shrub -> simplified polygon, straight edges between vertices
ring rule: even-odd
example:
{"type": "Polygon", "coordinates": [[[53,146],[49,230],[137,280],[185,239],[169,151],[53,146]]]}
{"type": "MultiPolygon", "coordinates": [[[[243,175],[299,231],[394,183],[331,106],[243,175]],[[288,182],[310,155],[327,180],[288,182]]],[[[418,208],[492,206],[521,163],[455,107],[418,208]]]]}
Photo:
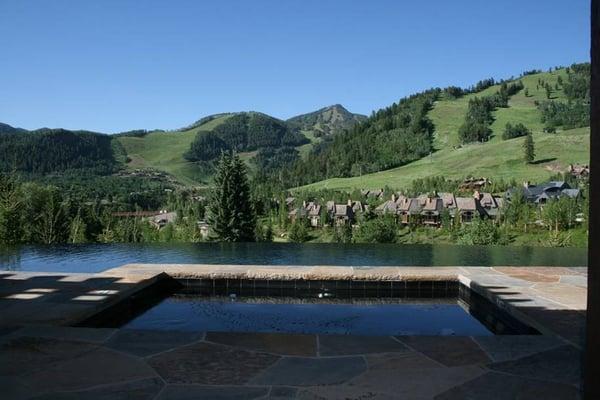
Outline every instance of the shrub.
{"type": "Polygon", "coordinates": [[[397,236],[397,226],[395,220],[392,216],[385,216],[387,217],[376,218],[365,222],[361,224],[355,236],[355,242],[370,243],[395,243],[397,236]]]}
{"type": "Polygon", "coordinates": [[[507,123],[504,131],[502,135],[502,140],[506,140],[518,137],[525,136],[531,133],[531,132],[526,126],[521,123],[514,125],[507,123]]]}
{"type": "Polygon", "coordinates": [[[487,220],[481,220],[477,219],[469,224],[463,224],[460,229],[458,235],[458,241],[460,244],[471,245],[486,245],[505,244],[506,240],[503,236],[498,226],[487,220]]]}
{"type": "Polygon", "coordinates": [[[291,242],[301,243],[306,242],[310,240],[310,236],[308,228],[306,221],[302,220],[296,220],[291,226],[289,231],[289,235],[288,237],[291,242]]]}

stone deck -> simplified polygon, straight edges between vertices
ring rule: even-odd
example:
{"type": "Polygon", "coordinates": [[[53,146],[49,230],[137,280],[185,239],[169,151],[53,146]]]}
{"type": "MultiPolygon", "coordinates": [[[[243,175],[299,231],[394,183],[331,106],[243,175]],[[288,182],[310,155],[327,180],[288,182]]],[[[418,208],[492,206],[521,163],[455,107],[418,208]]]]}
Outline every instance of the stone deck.
{"type": "Polygon", "coordinates": [[[0,380],[3,399],[388,399],[541,399],[579,399],[581,347],[583,342],[587,280],[586,268],[528,267],[296,267],[201,265],[135,265],[124,266],[96,274],[0,272],[0,380]],[[180,279],[248,279],[459,280],[539,330],[544,335],[467,337],[457,336],[368,337],[346,336],[201,332],[193,333],[69,327],[153,284],[169,277],[180,279]]]}

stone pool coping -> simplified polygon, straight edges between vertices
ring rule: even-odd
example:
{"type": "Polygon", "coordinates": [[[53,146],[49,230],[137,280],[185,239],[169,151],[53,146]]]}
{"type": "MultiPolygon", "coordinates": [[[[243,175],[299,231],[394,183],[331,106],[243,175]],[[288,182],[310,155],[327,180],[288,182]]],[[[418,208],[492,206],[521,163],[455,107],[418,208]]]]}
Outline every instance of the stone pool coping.
{"type": "Polygon", "coordinates": [[[140,399],[219,398],[303,398],[394,398],[399,394],[412,398],[455,399],[468,394],[477,398],[490,398],[501,393],[508,398],[578,398],[587,288],[587,269],[560,267],[380,267],[130,264],[95,274],[25,272],[0,271],[0,381],[7,390],[2,398],[38,399],[117,398],[135,391],[140,399]],[[374,280],[458,280],[541,331],[543,335],[532,336],[446,337],[361,337],[345,336],[154,332],[117,329],[68,327],[168,278],[183,279],[374,280]]]}

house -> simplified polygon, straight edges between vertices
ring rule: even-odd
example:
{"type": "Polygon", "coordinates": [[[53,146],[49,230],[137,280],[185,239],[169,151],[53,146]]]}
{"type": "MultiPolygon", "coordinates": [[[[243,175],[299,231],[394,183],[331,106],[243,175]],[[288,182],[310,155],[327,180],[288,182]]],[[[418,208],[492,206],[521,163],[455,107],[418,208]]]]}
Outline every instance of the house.
{"type": "Polygon", "coordinates": [[[441,213],[444,209],[443,204],[443,200],[438,197],[431,196],[426,198],[424,203],[421,209],[421,220],[424,225],[432,226],[436,226],[436,227],[441,225],[441,213]]]}
{"type": "Polygon", "coordinates": [[[159,229],[162,228],[168,224],[174,222],[177,218],[177,212],[168,212],[164,210],[159,214],[149,218],[149,223],[159,229]]]}
{"type": "Polygon", "coordinates": [[[371,198],[382,199],[384,196],[384,191],[383,189],[375,190],[367,190],[363,189],[362,191],[361,189],[361,194],[367,198],[371,198]]]}
{"type": "Polygon", "coordinates": [[[479,200],[473,197],[456,197],[456,208],[453,217],[455,221],[459,221],[466,224],[470,223],[476,218],[482,216],[482,212],[481,208],[479,204],[479,200]]]}
{"type": "Polygon", "coordinates": [[[352,208],[352,202],[349,200],[347,204],[335,204],[334,207],[332,218],[334,226],[343,226],[348,224],[352,224],[354,220],[354,212],[352,208]]]}
{"type": "Polygon", "coordinates": [[[443,207],[449,210],[453,210],[456,209],[456,199],[453,193],[439,193],[439,197],[442,199],[443,207]]]}
{"type": "Polygon", "coordinates": [[[309,206],[307,216],[309,220],[312,227],[319,227],[321,224],[321,206],[318,204],[311,202],[310,208],[309,206]]]}
{"type": "Polygon", "coordinates": [[[294,208],[288,212],[288,217],[292,222],[305,218],[309,220],[311,226],[316,227],[320,226],[320,218],[321,206],[314,202],[308,202],[304,201],[301,207],[294,208]]]}
{"type": "Polygon", "coordinates": [[[474,197],[479,200],[480,207],[485,211],[485,215],[491,219],[497,219],[501,214],[503,207],[504,199],[500,197],[495,197],[490,193],[480,193],[476,190],[474,197]]]}
{"type": "Polygon", "coordinates": [[[288,212],[288,219],[293,223],[300,219],[308,217],[307,216],[307,211],[305,207],[296,207],[298,208],[294,208],[288,212]]]}
{"type": "Polygon", "coordinates": [[[352,208],[355,215],[361,213],[367,212],[369,210],[369,206],[368,205],[363,203],[360,201],[352,201],[352,208]]]}
{"type": "Polygon", "coordinates": [[[546,183],[538,185],[533,185],[528,182],[524,183],[522,188],[512,188],[507,191],[505,197],[509,202],[519,191],[525,197],[526,201],[538,204],[543,204],[552,199],[567,196],[573,198],[580,198],[580,193],[579,189],[571,189],[568,183],[561,181],[551,181],[546,183]]]}
{"type": "Polygon", "coordinates": [[[589,177],[590,169],[588,165],[583,165],[575,164],[577,165],[570,164],[567,170],[567,173],[579,179],[585,178],[589,177]]]}
{"type": "Polygon", "coordinates": [[[464,190],[480,190],[486,186],[487,184],[491,183],[488,179],[484,177],[480,178],[475,178],[471,177],[466,179],[459,185],[459,189],[464,190]]]}
{"type": "Polygon", "coordinates": [[[397,204],[397,213],[399,216],[401,224],[407,225],[417,219],[420,214],[422,207],[419,200],[414,198],[403,197],[397,204]]]}
{"type": "Polygon", "coordinates": [[[391,214],[396,215],[397,213],[398,205],[398,201],[397,196],[393,194],[390,200],[388,200],[383,203],[375,208],[375,213],[379,215],[391,214]]]}

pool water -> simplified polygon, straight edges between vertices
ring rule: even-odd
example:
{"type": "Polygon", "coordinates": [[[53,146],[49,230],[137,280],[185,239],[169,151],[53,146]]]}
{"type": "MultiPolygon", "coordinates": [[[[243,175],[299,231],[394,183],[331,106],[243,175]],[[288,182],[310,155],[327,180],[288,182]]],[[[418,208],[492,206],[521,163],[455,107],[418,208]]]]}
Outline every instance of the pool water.
{"type": "Polygon", "coordinates": [[[240,279],[198,279],[182,280],[164,279],[83,322],[79,326],[116,327],[127,329],[139,329],[204,332],[241,332],[366,335],[442,335],[481,336],[497,334],[535,334],[539,333],[457,281],[368,281],[334,280],[325,281],[293,280],[289,281],[240,279]]]}
{"type": "Polygon", "coordinates": [[[384,302],[370,301],[349,302],[351,301],[327,302],[315,300],[300,303],[296,299],[252,298],[207,297],[184,295],[175,295],[164,300],[154,307],[126,324],[121,328],[130,329],[147,329],[188,331],[253,332],[320,334],[375,335],[493,335],[486,327],[457,304],[409,304],[391,301],[384,302]]]}
{"type": "Polygon", "coordinates": [[[282,265],[321,265],[376,266],[511,266],[558,266],[578,267],[587,265],[587,248],[567,248],[487,246],[376,244],[259,243],[163,243],[131,244],[97,244],[0,247],[0,270],[67,272],[98,272],[129,263],[182,263],[282,265]]]}

